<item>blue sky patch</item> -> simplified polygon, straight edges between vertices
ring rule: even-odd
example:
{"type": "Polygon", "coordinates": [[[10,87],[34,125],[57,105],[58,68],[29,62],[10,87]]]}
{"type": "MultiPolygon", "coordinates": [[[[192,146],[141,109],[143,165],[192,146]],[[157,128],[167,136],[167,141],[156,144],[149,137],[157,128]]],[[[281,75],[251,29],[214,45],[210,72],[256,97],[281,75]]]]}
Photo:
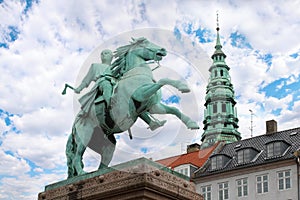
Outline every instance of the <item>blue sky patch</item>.
{"type": "Polygon", "coordinates": [[[178,104],[180,101],[180,97],[175,95],[174,95],[170,96],[170,97],[166,99],[162,99],[162,102],[168,104],[172,104],[173,103],[178,104]]]}
{"type": "Polygon", "coordinates": [[[278,108],[273,110],[272,109],[272,114],[276,116],[279,116],[281,114],[282,108],[278,108]]]}
{"type": "Polygon", "coordinates": [[[2,32],[3,36],[2,37],[2,41],[0,41],[0,48],[7,48],[8,50],[9,46],[9,43],[12,42],[13,42],[18,39],[18,34],[19,36],[20,32],[18,28],[19,27],[13,26],[9,26],[5,28],[7,29],[2,32]]]}
{"type": "Polygon", "coordinates": [[[11,119],[10,121],[9,117],[8,117],[4,118],[4,119],[6,126],[12,125],[11,124],[11,119]]]}
{"type": "Polygon", "coordinates": [[[184,27],[183,28],[184,32],[185,32],[190,35],[191,34],[193,34],[192,25],[192,23],[188,23],[183,25],[184,27]]]}
{"type": "Polygon", "coordinates": [[[175,35],[176,39],[180,40],[181,39],[181,35],[180,31],[176,26],[173,31],[174,35],[175,35]]]}
{"type": "Polygon", "coordinates": [[[1,117],[4,121],[6,125],[6,126],[10,126],[12,124],[12,120],[11,122],[10,117],[15,116],[13,114],[9,114],[9,113],[1,109],[0,110],[0,119],[1,117]]]}
{"type": "Polygon", "coordinates": [[[237,32],[231,33],[230,37],[231,39],[231,45],[235,47],[242,48],[244,48],[253,49],[249,42],[247,40],[246,36],[243,35],[236,31],[237,32]]]}
{"type": "Polygon", "coordinates": [[[7,43],[0,42],[0,48],[4,48],[8,49],[8,47],[9,47],[7,43]]]}
{"type": "MultiPolygon", "coordinates": [[[[292,99],[291,102],[288,103],[288,110],[292,110],[294,105],[294,102],[300,100],[300,82],[299,78],[300,78],[299,76],[295,78],[292,78],[296,80],[292,82],[291,83],[290,77],[288,78],[283,78],[279,79],[260,89],[259,92],[264,92],[267,98],[268,97],[274,97],[278,99],[281,99],[289,95],[292,95],[292,99]]],[[[276,109],[271,112],[276,116],[281,114],[281,111],[282,110],[274,108],[276,109]]]]}
{"type": "Polygon", "coordinates": [[[263,88],[260,89],[259,92],[265,92],[266,97],[274,97],[279,99],[283,98],[288,94],[284,91],[283,86],[285,80],[286,82],[286,79],[285,78],[281,78],[271,83],[263,88]]]}
{"type": "Polygon", "coordinates": [[[141,152],[146,153],[148,152],[148,148],[144,147],[143,146],[140,150],[141,152]]]}
{"type": "Polygon", "coordinates": [[[5,154],[9,155],[14,157],[14,153],[11,151],[4,151],[5,154]]]}
{"type": "Polygon", "coordinates": [[[205,28],[201,28],[202,27],[198,28],[198,29],[194,31],[200,43],[206,43],[213,42],[213,39],[211,37],[212,33],[211,35],[211,31],[205,28]]]}
{"type": "Polygon", "coordinates": [[[297,77],[294,82],[289,83],[289,78],[282,78],[275,81],[264,87],[259,90],[261,92],[265,92],[266,96],[269,97],[274,97],[279,99],[283,98],[292,93],[294,94],[292,95],[298,95],[300,94],[299,90],[300,86],[300,82],[299,77],[297,77]]]}
{"type": "MultiPolygon", "coordinates": [[[[202,43],[208,43],[214,41],[213,35],[209,29],[205,28],[203,28],[200,26],[196,29],[193,28],[193,23],[189,22],[191,23],[185,23],[181,24],[182,30],[185,33],[189,35],[195,35],[199,42],[202,43]]],[[[178,27],[175,27],[174,30],[174,34],[178,40],[178,38],[182,36],[181,35],[180,31],[178,27]]]]}
{"type": "Polygon", "coordinates": [[[27,14],[28,11],[32,8],[33,4],[33,3],[37,3],[38,5],[39,1],[40,0],[22,0],[22,3],[25,3],[26,5],[23,11],[25,15],[26,14],[27,14]]]}
{"type": "MultiPolygon", "coordinates": [[[[15,115],[1,109],[0,110],[0,120],[3,120],[4,121],[6,126],[10,127],[10,131],[12,131],[16,133],[20,133],[21,131],[17,129],[18,128],[14,126],[14,122],[11,119],[11,117],[15,116],[15,115]]],[[[1,133],[4,135],[8,133],[6,130],[5,132],[1,133]]]]}
{"type": "Polygon", "coordinates": [[[296,59],[299,55],[298,53],[295,53],[290,55],[289,56],[296,59]]]}
{"type": "Polygon", "coordinates": [[[32,177],[38,174],[36,171],[33,170],[39,167],[35,164],[35,163],[30,160],[25,158],[26,161],[29,165],[31,169],[28,173],[31,177],[32,177]]]}
{"type": "Polygon", "coordinates": [[[254,52],[257,54],[257,58],[261,60],[268,65],[269,68],[272,64],[273,55],[269,53],[265,54],[260,54],[260,53],[258,50],[254,52]]]}
{"type": "Polygon", "coordinates": [[[9,42],[13,42],[18,39],[18,36],[20,32],[18,29],[18,27],[14,26],[8,26],[8,37],[9,35],[8,40],[9,42]]]}

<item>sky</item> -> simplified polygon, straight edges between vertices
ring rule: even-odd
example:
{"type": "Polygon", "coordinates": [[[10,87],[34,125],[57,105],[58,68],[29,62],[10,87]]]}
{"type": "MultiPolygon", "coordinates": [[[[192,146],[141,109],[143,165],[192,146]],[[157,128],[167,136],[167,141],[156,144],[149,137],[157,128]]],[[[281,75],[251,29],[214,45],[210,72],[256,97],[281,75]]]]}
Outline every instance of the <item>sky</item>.
{"type": "MultiPolygon", "coordinates": [[[[185,95],[168,86],[162,90],[162,103],[180,108],[199,124],[200,129],[195,131],[188,130],[173,116],[154,116],[161,120],[169,120],[164,127],[152,132],[147,129],[147,125],[138,120],[133,129],[133,140],[129,140],[127,132],[117,135],[117,145],[112,165],[141,157],[157,159],[179,154],[184,152],[187,144],[199,142],[203,131],[203,117],[205,90],[208,79],[208,69],[212,62],[210,58],[214,51],[216,35],[216,13],[219,12],[220,37],[235,92],[239,122],[239,131],[243,138],[265,134],[265,121],[273,119],[278,122],[278,130],[285,130],[299,126],[300,118],[300,39],[300,0],[278,1],[274,0],[252,1],[228,0],[219,1],[189,0],[184,1],[166,0],[157,1],[113,0],[94,1],[22,0],[0,0],[0,179],[0,199],[36,199],[39,192],[43,191],[45,185],[66,179],[67,171],[65,153],[65,145],[78,109],[78,97],[68,90],[66,95],[61,95],[65,83],[77,85],[87,69],[87,65],[104,47],[115,48],[119,45],[127,45],[132,35],[152,37],[155,43],[165,47],[169,53],[161,62],[162,67],[154,71],[155,78],[171,77],[186,81],[192,92],[185,95]],[[250,131],[251,114],[249,110],[253,112],[253,132],[250,131]]],[[[96,170],[101,157],[88,148],[84,156],[85,170],[90,171],[96,170]]]]}

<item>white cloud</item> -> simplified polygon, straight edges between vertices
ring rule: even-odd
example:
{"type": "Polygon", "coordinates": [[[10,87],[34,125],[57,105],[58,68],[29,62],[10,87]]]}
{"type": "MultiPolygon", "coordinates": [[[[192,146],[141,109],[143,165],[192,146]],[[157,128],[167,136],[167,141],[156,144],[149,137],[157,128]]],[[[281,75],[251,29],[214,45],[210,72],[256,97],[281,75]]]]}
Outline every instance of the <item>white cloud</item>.
{"type": "MultiPolygon", "coordinates": [[[[162,1],[81,1],[41,1],[32,7],[27,16],[21,15],[26,4],[15,1],[3,1],[0,8],[1,40],[6,36],[8,26],[16,26],[20,32],[17,40],[9,44],[9,48],[0,48],[1,61],[0,96],[0,108],[14,115],[11,119],[14,123],[8,127],[2,118],[0,124],[0,132],[9,131],[5,135],[1,134],[1,149],[0,156],[7,166],[15,167],[13,171],[9,171],[10,167],[0,168],[2,174],[10,174],[17,177],[5,177],[0,180],[0,199],[33,199],[42,190],[42,186],[65,178],[66,172],[61,172],[61,168],[66,165],[64,152],[67,135],[71,128],[74,117],[72,92],[68,91],[66,96],[60,95],[65,82],[76,85],[76,79],[84,61],[95,47],[121,33],[135,29],[155,27],[173,31],[175,26],[184,28],[184,24],[191,23],[194,30],[200,27],[209,29],[214,35],[216,23],[216,11],[219,10],[220,32],[224,51],[227,56],[226,62],[231,69],[230,73],[236,96],[238,96],[237,103],[240,131],[244,137],[249,137],[250,116],[249,109],[254,110],[254,135],[263,134],[265,129],[265,121],[273,118],[278,121],[280,130],[288,129],[299,123],[299,104],[297,100],[290,109],[289,104],[293,101],[291,94],[281,99],[270,97],[259,91],[263,87],[281,78],[288,78],[287,85],[296,81],[300,74],[299,59],[292,59],[289,55],[299,51],[299,5],[299,1],[290,1],[280,4],[276,1],[249,2],[237,1],[178,1],[166,0],[162,1]],[[236,31],[245,36],[254,50],[231,47],[229,36],[236,31]],[[255,50],[272,54],[272,66],[268,65],[259,59],[255,50]],[[280,115],[276,116],[271,111],[282,108],[280,115]],[[31,170],[38,174],[32,177],[25,173],[31,170]],[[49,174],[45,173],[46,169],[59,170],[49,174]],[[33,169],[26,160],[28,159],[36,165],[33,169]],[[22,132],[17,134],[11,129],[15,127],[22,132]],[[33,187],[27,188],[28,183],[32,183],[33,187]],[[9,150],[13,155],[3,153],[9,150]]],[[[167,125],[156,133],[134,133],[134,137],[150,137],[149,142],[145,139],[139,146],[135,140],[129,141],[127,134],[122,134],[112,163],[117,163],[137,157],[144,156],[156,159],[180,153],[182,143],[193,141],[202,134],[202,128],[198,131],[187,131],[175,117],[162,115],[157,118],[168,120],[167,125]],[[140,147],[147,146],[154,154],[141,153],[140,147]],[[155,150],[155,145],[159,146],[159,151],[155,150]]],[[[186,81],[192,90],[192,94],[180,94],[176,91],[165,89],[164,97],[174,93],[181,96],[180,108],[198,122],[202,126],[206,82],[208,78],[208,67],[201,64],[203,57],[191,47],[185,50],[196,53],[189,61],[197,67],[186,81]]],[[[185,55],[177,55],[179,49],[187,46],[174,46],[174,52],[169,54],[170,59],[160,62],[166,66],[174,67],[174,78],[187,75],[188,66],[185,55]]],[[[86,154],[86,167],[88,171],[97,169],[100,156],[88,150],[86,154]]],[[[214,42],[199,45],[210,55],[214,52],[214,42]]],[[[145,123],[137,123],[137,130],[145,129],[145,123]]],[[[190,39],[198,45],[196,37],[191,35],[190,39]]]]}
{"type": "Polygon", "coordinates": [[[5,151],[10,151],[17,155],[17,156],[21,158],[25,158],[31,160],[36,165],[45,169],[51,169],[55,168],[59,166],[64,166],[66,162],[64,153],[66,141],[67,141],[67,137],[62,137],[52,136],[41,133],[34,136],[26,133],[18,134],[10,133],[3,138],[3,142],[2,146],[5,151]]]}
{"type": "Polygon", "coordinates": [[[9,177],[3,178],[2,177],[1,182],[6,184],[4,184],[0,185],[0,198],[1,200],[12,199],[21,199],[28,200],[37,199],[38,195],[38,193],[43,191],[44,189],[44,185],[56,182],[58,180],[60,180],[65,177],[61,174],[43,174],[36,176],[32,177],[28,175],[20,175],[17,177],[9,177]]]}
{"type": "Polygon", "coordinates": [[[1,21],[0,30],[0,37],[1,35],[0,41],[6,42],[10,42],[7,39],[7,28],[10,26],[18,27],[21,23],[20,19],[22,19],[22,12],[24,8],[24,5],[20,4],[22,3],[18,1],[6,1],[4,2],[3,2],[0,8],[0,19],[6,19],[1,21]]]}
{"type": "Polygon", "coordinates": [[[4,152],[2,148],[0,150],[0,157],[1,161],[0,166],[0,175],[10,176],[14,176],[24,174],[30,171],[30,167],[28,163],[22,158],[18,158],[4,152]]]}
{"type": "Polygon", "coordinates": [[[284,130],[292,128],[297,128],[300,121],[300,101],[295,101],[294,104],[292,111],[290,110],[284,110],[283,112],[284,114],[278,117],[279,126],[280,130],[284,130]]]}

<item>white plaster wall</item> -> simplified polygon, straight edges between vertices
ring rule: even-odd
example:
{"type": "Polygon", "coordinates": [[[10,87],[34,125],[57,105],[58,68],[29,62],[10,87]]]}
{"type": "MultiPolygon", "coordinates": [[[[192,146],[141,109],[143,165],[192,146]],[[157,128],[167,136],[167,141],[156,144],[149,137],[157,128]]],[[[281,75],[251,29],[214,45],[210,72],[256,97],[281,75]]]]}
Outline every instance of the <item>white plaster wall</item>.
{"type": "Polygon", "coordinates": [[[223,179],[221,173],[219,179],[213,181],[201,183],[196,183],[196,191],[201,194],[201,186],[211,185],[212,189],[212,200],[218,200],[218,183],[227,182],[228,180],[229,186],[229,199],[232,200],[298,200],[298,189],[297,176],[298,178],[297,169],[297,164],[291,166],[283,167],[271,170],[262,170],[258,172],[246,174],[241,175],[223,179]],[[277,172],[284,170],[291,170],[291,188],[286,190],[279,191],[278,186],[278,178],[277,172]],[[269,192],[262,194],[258,194],[256,191],[256,176],[265,174],[269,174],[268,175],[269,192]],[[248,197],[237,197],[237,189],[236,180],[243,178],[248,178],[248,197]]]}

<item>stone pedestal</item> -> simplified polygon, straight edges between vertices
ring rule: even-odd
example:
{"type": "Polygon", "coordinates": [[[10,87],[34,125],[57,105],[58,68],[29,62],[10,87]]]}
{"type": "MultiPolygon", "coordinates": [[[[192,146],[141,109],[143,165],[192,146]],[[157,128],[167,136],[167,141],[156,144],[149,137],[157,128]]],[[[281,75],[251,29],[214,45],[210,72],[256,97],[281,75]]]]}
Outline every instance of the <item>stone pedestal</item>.
{"type": "Polygon", "coordinates": [[[185,176],[171,170],[161,165],[144,158],[143,158],[118,165],[103,171],[97,171],[63,181],[46,186],[45,191],[40,193],[37,200],[54,200],[62,199],[67,200],[71,199],[98,200],[98,199],[105,200],[203,200],[202,196],[196,193],[194,183],[190,182],[188,177],[185,176]]]}

